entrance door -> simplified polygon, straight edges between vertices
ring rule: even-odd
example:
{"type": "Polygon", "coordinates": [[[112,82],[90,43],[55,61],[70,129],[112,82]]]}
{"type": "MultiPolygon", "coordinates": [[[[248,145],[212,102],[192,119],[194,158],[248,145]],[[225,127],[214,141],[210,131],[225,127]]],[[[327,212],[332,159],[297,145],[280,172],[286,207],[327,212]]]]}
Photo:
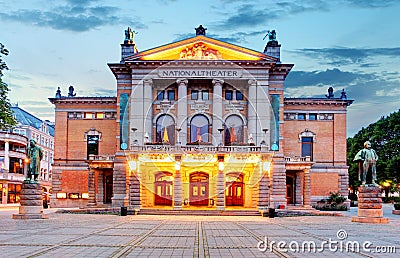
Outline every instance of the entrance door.
{"type": "Polygon", "coordinates": [[[286,176],[286,194],[287,204],[293,204],[295,203],[294,190],[294,177],[290,176],[286,176]]]}
{"type": "Polygon", "coordinates": [[[195,173],[190,175],[190,205],[201,206],[207,206],[209,201],[209,185],[208,174],[204,173],[195,173]]]}
{"type": "Polygon", "coordinates": [[[155,186],[155,205],[159,205],[170,206],[172,205],[172,194],[173,190],[172,181],[172,175],[171,173],[161,172],[160,174],[156,175],[156,180],[154,184],[155,186]]]}
{"type": "Polygon", "coordinates": [[[244,202],[244,197],[243,199],[244,194],[244,190],[243,175],[239,175],[235,174],[233,175],[227,175],[226,180],[225,196],[226,206],[243,206],[244,202]]]}
{"type": "Polygon", "coordinates": [[[104,172],[104,203],[111,203],[111,199],[113,195],[113,177],[112,172],[110,173],[104,172]]]}

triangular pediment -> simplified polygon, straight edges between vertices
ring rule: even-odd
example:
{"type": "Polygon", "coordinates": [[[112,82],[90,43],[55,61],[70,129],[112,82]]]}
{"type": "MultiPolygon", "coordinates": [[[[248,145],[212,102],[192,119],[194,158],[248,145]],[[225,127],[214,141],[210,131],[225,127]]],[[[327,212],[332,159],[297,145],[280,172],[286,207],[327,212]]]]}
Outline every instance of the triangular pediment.
{"type": "Polygon", "coordinates": [[[277,59],[259,52],[235,45],[203,36],[197,36],[192,38],[191,38],[165,45],[151,49],[136,53],[133,55],[125,58],[125,61],[144,60],[152,60],[156,61],[161,60],[237,60],[260,61],[262,60],[267,61],[276,62],[277,59]]]}

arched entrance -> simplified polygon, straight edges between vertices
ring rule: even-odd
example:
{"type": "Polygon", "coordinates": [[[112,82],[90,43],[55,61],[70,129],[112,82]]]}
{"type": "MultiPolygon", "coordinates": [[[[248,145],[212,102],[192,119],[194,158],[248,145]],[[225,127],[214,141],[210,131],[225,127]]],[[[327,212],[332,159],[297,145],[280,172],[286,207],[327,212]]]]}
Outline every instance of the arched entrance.
{"type": "Polygon", "coordinates": [[[231,173],[226,176],[226,181],[225,196],[226,206],[243,206],[244,202],[244,191],[243,174],[239,173],[231,173]]]}
{"type": "Polygon", "coordinates": [[[197,172],[190,174],[190,205],[201,206],[206,206],[208,205],[209,193],[209,177],[207,173],[197,172]]]}
{"type": "Polygon", "coordinates": [[[172,205],[172,194],[173,190],[172,184],[173,178],[171,173],[167,172],[161,172],[156,175],[155,180],[154,187],[155,185],[155,202],[154,200],[155,205],[159,205],[170,206],[172,205]]]}

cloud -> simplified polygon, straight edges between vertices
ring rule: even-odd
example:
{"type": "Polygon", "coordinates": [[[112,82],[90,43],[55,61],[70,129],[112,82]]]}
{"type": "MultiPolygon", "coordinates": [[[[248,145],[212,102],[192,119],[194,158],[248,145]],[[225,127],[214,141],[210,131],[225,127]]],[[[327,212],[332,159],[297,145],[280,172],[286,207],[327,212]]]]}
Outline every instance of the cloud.
{"type": "MultiPolygon", "coordinates": [[[[235,44],[246,43],[249,37],[258,36],[261,38],[265,35],[265,31],[255,31],[251,32],[239,32],[232,34],[226,35],[226,36],[218,34],[207,34],[206,32],[206,36],[212,38],[229,43],[235,44]]],[[[194,37],[196,33],[184,33],[180,34],[175,34],[175,39],[172,41],[175,42],[189,38],[194,37]]]]}
{"type": "Polygon", "coordinates": [[[350,72],[342,71],[339,69],[336,68],[332,69],[328,69],[324,71],[310,71],[312,72],[305,71],[293,71],[289,73],[285,82],[285,86],[289,88],[294,88],[308,86],[322,86],[326,85],[335,86],[341,86],[350,84],[359,81],[373,80],[377,77],[373,74],[369,74],[350,72]]]}
{"type": "Polygon", "coordinates": [[[391,57],[400,57],[400,47],[392,48],[354,48],[336,47],[334,48],[330,48],[314,49],[308,48],[300,49],[290,52],[316,59],[320,59],[321,63],[339,66],[342,65],[359,64],[363,66],[371,66],[375,65],[370,63],[366,64],[365,63],[369,58],[378,56],[391,57]]]}
{"type": "Polygon", "coordinates": [[[79,0],[68,0],[66,4],[63,5],[53,6],[48,10],[21,9],[11,12],[0,12],[0,19],[28,24],[41,27],[49,27],[58,30],[63,30],[77,32],[81,32],[91,30],[106,25],[121,24],[125,24],[127,20],[134,19],[137,28],[144,28],[148,27],[137,18],[133,17],[123,17],[119,15],[120,8],[111,6],[92,6],[97,1],[86,0],[82,2],[79,0]]]}
{"type": "Polygon", "coordinates": [[[352,6],[364,8],[374,8],[372,9],[379,8],[384,8],[392,6],[398,3],[398,1],[396,0],[375,1],[367,0],[345,0],[345,2],[352,6]]]}

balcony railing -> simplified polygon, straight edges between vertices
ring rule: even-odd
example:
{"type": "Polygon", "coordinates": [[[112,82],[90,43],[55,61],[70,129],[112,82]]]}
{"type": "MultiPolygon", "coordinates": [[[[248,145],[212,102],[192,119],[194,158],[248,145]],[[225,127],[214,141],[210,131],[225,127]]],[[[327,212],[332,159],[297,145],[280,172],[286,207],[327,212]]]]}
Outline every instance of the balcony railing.
{"type": "Polygon", "coordinates": [[[302,157],[298,156],[294,156],[290,157],[285,157],[285,162],[311,162],[311,157],[309,156],[302,157]]]}
{"type": "Polygon", "coordinates": [[[89,160],[92,161],[114,161],[115,157],[114,155],[94,155],[90,154],[89,156],[89,160]]]}
{"type": "Polygon", "coordinates": [[[230,153],[254,153],[269,152],[269,149],[267,147],[253,146],[220,146],[198,145],[183,146],[161,145],[147,145],[141,146],[137,145],[137,146],[134,145],[129,149],[133,152],[159,152],[182,153],[230,153]]]}

